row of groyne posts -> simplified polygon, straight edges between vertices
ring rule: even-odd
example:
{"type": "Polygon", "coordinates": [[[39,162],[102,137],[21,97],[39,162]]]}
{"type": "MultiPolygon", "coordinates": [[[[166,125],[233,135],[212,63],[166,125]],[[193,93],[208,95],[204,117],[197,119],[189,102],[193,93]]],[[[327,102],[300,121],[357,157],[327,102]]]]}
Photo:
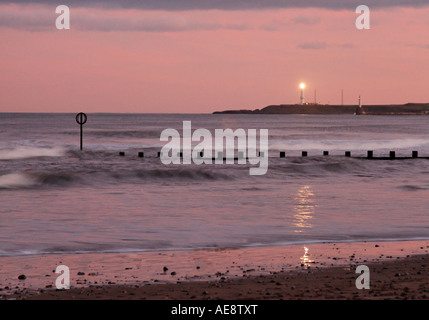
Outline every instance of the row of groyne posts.
{"type": "MultiPolygon", "coordinates": [[[[412,151],[410,156],[397,156],[395,151],[390,151],[388,156],[374,156],[374,151],[368,150],[366,156],[360,156],[352,157],[351,151],[345,151],[344,156],[346,157],[358,159],[379,160],[395,160],[418,159],[429,159],[429,157],[420,157],[418,151],[412,151]]],[[[222,159],[225,160],[232,159],[237,160],[244,159],[243,153],[239,152],[239,156],[234,158],[228,158],[224,157],[222,152],[218,152],[218,157],[211,157],[212,160],[222,159]]],[[[309,156],[307,151],[302,151],[301,156],[304,158],[309,156]]],[[[141,158],[145,158],[144,152],[138,152],[137,156],[141,158]]],[[[286,152],[280,152],[279,155],[280,158],[286,158],[286,152]]],[[[204,153],[199,151],[198,155],[200,159],[204,159],[204,153]]],[[[323,151],[323,156],[328,156],[330,155],[329,151],[323,151]]],[[[183,153],[179,152],[176,156],[183,159],[183,153]]],[[[259,151],[258,156],[260,157],[264,157],[264,153],[259,151]]],[[[118,154],[123,157],[127,154],[122,151],[118,154]]],[[[158,158],[162,156],[162,152],[158,152],[157,155],[158,158]]]]}
{"type": "MultiPolygon", "coordinates": [[[[375,157],[373,150],[368,150],[366,157],[352,157],[356,158],[372,160],[394,160],[417,159],[429,159],[429,157],[420,157],[418,151],[412,151],[410,156],[405,156],[397,157],[395,151],[390,151],[388,156],[379,156],[375,157]]],[[[80,126],[80,150],[83,150],[83,126],[87,121],[87,115],[81,112],[76,115],[76,121],[80,126]]],[[[225,158],[222,152],[218,152],[217,158],[213,157],[210,159],[214,160],[221,159],[225,160],[229,160],[229,158],[225,158]]],[[[239,160],[244,158],[244,152],[238,152],[238,158],[234,158],[234,160],[239,160]]],[[[345,151],[344,156],[352,158],[351,151],[345,151]]],[[[280,158],[286,158],[286,152],[281,151],[279,155],[280,158]]],[[[308,151],[302,151],[301,156],[304,157],[308,157],[308,151]]],[[[138,152],[137,156],[140,158],[144,158],[144,152],[138,152]]],[[[199,151],[198,157],[202,159],[204,158],[204,153],[199,151]]],[[[183,153],[179,152],[176,156],[183,159],[183,153]]],[[[329,156],[329,151],[323,151],[323,156],[329,156]]],[[[259,152],[258,155],[260,158],[265,156],[263,152],[259,152]]],[[[125,156],[125,151],[119,152],[119,156],[125,156]]],[[[162,155],[161,152],[157,152],[157,156],[159,159],[162,155]]]]}

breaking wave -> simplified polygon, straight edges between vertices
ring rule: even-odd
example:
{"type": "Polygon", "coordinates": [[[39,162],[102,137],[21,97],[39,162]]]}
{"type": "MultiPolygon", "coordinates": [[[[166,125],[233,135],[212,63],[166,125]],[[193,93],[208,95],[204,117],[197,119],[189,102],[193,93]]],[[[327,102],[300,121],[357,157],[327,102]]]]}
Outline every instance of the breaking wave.
{"type": "Polygon", "coordinates": [[[23,189],[46,185],[64,185],[71,182],[76,179],[72,173],[60,172],[52,173],[13,173],[2,175],[0,177],[0,189],[23,189]]]}
{"type": "Polygon", "coordinates": [[[0,160],[13,160],[30,158],[47,157],[60,157],[65,155],[65,149],[58,147],[50,148],[28,147],[24,146],[20,146],[20,147],[0,149],[0,160]]]}
{"type": "MultiPolygon", "coordinates": [[[[84,135],[86,135],[98,138],[155,138],[159,138],[162,131],[161,129],[153,130],[143,128],[140,130],[86,130],[84,135]]],[[[76,131],[65,131],[61,134],[76,136],[76,131]]]]}
{"type": "Polygon", "coordinates": [[[278,150],[282,151],[291,150],[299,151],[304,150],[370,150],[393,149],[391,150],[400,149],[406,149],[419,148],[429,144],[429,139],[403,139],[381,140],[319,140],[319,141],[312,139],[295,139],[297,140],[275,141],[271,141],[270,150],[278,150]]]}
{"type": "Polygon", "coordinates": [[[11,173],[13,174],[8,174],[0,176],[0,189],[8,189],[27,188],[33,186],[37,184],[37,180],[26,174],[20,173],[11,173]]]}
{"type": "Polygon", "coordinates": [[[88,185],[104,185],[110,182],[114,183],[118,181],[134,184],[147,183],[153,182],[158,180],[163,181],[167,180],[180,182],[187,181],[206,181],[229,180],[234,179],[234,176],[229,172],[214,171],[210,170],[192,168],[186,169],[135,169],[127,170],[123,169],[114,171],[114,170],[106,168],[99,170],[74,170],[71,168],[66,170],[43,172],[22,172],[0,175],[0,190],[9,189],[25,189],[29,188],[54,186],[67,187],[72,186],[75,181],[77,186],[88,185]]]}

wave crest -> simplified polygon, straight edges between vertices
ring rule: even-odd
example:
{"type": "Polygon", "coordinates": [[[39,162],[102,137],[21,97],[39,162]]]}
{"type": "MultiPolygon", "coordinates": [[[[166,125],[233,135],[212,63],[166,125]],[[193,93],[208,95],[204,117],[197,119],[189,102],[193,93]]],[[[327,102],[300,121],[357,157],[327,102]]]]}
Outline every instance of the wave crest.
{"type": "Polygon", "coordinates": [[[22,147],[8,148],[4,149],[0,149],[0,160],[12,160],[32,158],[43,157],[62,157],[65,153],[65,149],[57,147],[52,148],[48,148],[30,147],[20,146],[22,147]]]}
{"type": "Polygon", "coordinates": [[[13,174],[8,174],[0,176],[0,189],[6,189],[27,188],[33,186],[37,184],[38,184],[37,179],[35,179],[29,175],[22,173],[11,173],[13,174]]]}

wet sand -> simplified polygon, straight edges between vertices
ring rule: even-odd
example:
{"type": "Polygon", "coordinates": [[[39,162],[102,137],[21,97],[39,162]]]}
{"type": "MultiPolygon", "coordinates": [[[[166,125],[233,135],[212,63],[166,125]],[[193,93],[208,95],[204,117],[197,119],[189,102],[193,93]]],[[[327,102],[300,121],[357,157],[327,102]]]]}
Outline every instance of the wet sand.
{"type": "Polygon", "coordinates": [[[427,264],[428,260],[429,241],[334,243],[237,249],[182,251],[152,252],[121,254],[114,253],[106,254],[57,255],[21,257],[5,257],[0,259],[0,294],[3,299],[142,299],[153,300],[178,299],[182,300],[221,299],[372,299],[429,299],[429,268],[427,264]],[[55,289],[55,267],[61,264],[69,265],[72,289],[59,291],[55,289]],[[356,278],[360,275],[355,273],[357,265],[367,265],[370,270],[370,290],[358,290],[355,284],[356,278]],[[25,280],[17,279],[20,274],[25,274],[25,280]]]}
{"type": "Polygon", "coordinates": [[[358,276],[353,268],[334,267],[315,270],[281,272],[266,276],[252,276],[241,279],[223,279],[207,282],[188,282],[176,284],[160,284],[152,285],[148,284],[136,287],[124,286],[109,286],[75,289],[67,291],[51,291],[26,298],[40,300],[60,299],[70,299],[85,300],[90,299],[163,300],[167,299],[188,300],[227,300],[304,299],[315,299],[319,300],[332,299],[350,299],[354,300],[363,299],[429,299],[428,267],[429,255],[425,255],[393,261],[369,264],[371,275],[371,285],[369,290],[356,290],[355,281],[358,276]]]}

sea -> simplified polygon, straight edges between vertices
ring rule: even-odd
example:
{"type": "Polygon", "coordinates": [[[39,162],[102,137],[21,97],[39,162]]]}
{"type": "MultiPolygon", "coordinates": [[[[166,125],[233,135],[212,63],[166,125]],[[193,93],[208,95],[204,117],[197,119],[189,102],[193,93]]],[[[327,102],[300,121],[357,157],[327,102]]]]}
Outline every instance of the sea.
{"type": "Polygon", "coordinates": [[[389,151],[395,151],[397,157],[410,157],[413,150],[423,157],[429,157],[429,116],[285,115],[195,114],[88,114],[88,121],[83,127],[83,151],[80,150],[80,128],[75,119],[76,114],[48,114],[0,113],[0,257],[68,253],[138,252],[151,251],[255,247],[332,242],[384,241],[429,239],[429,159],[383,160],[366,160],[367,150],[373,150],[374,157],[389,156],[389,151]],[[184,121],[191,121],[193,130],[203,128],[213,133],[218,129],[268,129],[268,169],[266,175],[249,175],[250,164],[163,164],[157,154],[166,143],[160,139],[162,130],[172,128],[181,132],[184,121]],[[302,151],[308,151],[308,157],[302,157],[302,151]],[[351,157],[345,157],[345,151],[351,151],[351,157]],[[144,158],[138,157],[138,152],[144,152],[144,158]],[[280,152],[285,152],[285,158],[280,158],[280,152]],[[329,156],[323,155],[323,151],[329,151],[329,156]]]}

